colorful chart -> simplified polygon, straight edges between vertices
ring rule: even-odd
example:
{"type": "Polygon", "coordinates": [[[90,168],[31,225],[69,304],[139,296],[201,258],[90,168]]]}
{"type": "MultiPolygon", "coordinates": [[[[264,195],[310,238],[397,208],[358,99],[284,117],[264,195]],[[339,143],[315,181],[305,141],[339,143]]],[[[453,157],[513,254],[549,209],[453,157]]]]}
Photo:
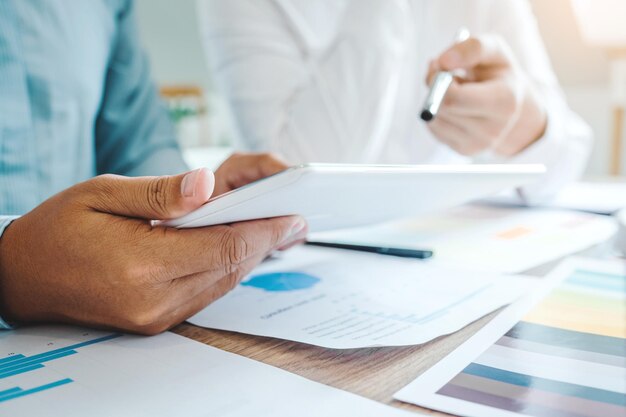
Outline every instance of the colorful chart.
{"type": "Polygon", "coordinates": [[[454,378],[438,390],[437,394],[509,412],[538,417],[593,417],[626,416],[626,264],[621,272],[608,273],[595,270],[577,269],[534,308],[523,319],[454,378]]]}
{"type": "MultiPolygon", "coordinates": [[[[44,363],[49,362],[72,355],[77,354],[77,349],[103,342],[120,337],[121,333],[109,335],[49,351],[28,356],[21,354],[13,354],[7,357],[0,359],[0,380],[31,372],[45,367],[44,363]]],[[[58,380],[33,387],[25,388],[18,386],[0,390],[0,403],[21,397],[34,394],[51,389],[74,382],[72,378],[63,378],[58,380]]]]}

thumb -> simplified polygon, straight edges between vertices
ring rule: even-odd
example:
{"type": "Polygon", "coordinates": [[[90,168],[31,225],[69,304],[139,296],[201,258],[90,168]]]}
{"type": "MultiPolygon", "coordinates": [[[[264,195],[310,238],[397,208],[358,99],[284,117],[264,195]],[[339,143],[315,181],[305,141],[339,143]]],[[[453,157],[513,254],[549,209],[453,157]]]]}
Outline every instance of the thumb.
{"type": "Polygon", "coordinates": [[[179,217],[196,209],[208,201],[214,191],[215,181],[213,172],[204,167],[187,173],[173,176],[145,177],[138,177],[134,178],[114,175],[102,175],[84,183],[90,187],[88,204],[96,210],[107,213],[150,220],[164,220],[179,217]]]}

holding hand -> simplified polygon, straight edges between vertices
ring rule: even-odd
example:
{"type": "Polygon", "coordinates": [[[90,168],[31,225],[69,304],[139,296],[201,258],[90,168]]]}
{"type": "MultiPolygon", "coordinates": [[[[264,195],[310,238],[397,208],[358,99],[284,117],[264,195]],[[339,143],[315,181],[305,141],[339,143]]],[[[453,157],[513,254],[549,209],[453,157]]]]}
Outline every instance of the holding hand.
{"type": "MultiPolygon", "coordinates": [[[[151,219],[164,220],[184,215],[205,203],[213,193],[215,178],[209,170],[201,169],[177,176],[132,178],[104,175],[77,185],[56,195],[12,223],[0,240],[0,312],[5,318],[19,322],[65,322],[113,328],[146,334],[158,333],[178,324],[230,290],[273,250],[304,238],[306,231],[305,221],[298,217],[286,217],[195,229],[176,229],[151,226],[151,219]]],[[[270,158],[243,154],[225,163],[224,168],[217,171],[222,193],[234,185],[258,179],[262,175],[284,167],[270,158]]]]}
{"type": "Polygon", "coordinates": [[[428,124],[429,128],[438,139],[459,153],[470,156],[490,149],[501,156],[514,156],[542,137],[546,129],[547,119],[545,111],[523,71],[517,63],[509,47],[502,38],[494,35],[485,35],[456,44],[430,63],[427,81],[429,85],[438,71],[464,70],[467,75],[463,79],[457,78],[450,87],[436,119],[428,124]]]}

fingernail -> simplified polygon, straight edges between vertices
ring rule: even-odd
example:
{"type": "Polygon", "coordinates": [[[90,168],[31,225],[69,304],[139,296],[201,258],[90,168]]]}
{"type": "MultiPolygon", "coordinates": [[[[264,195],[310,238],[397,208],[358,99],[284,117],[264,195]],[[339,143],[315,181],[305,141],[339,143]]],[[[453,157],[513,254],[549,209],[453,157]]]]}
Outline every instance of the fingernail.
{"type": "Polygon", "coordinates": [[[285,241],[288,242],[295,240],[295,238],[300,238],[304,236],[300,236],[305,229],[306,227],[306,223],[303,219],[299,219],[297,223],[293,226],[290,233],[285,241]]]}
{"type": "Polygon", "coordinates": [[[182,181],[181,186],[181,192],[184,198],[194,197],[196,193],[196,187],[200,172],[205,168],[201,168],[196,170],[192,171],[185,175],[182,181]]]}

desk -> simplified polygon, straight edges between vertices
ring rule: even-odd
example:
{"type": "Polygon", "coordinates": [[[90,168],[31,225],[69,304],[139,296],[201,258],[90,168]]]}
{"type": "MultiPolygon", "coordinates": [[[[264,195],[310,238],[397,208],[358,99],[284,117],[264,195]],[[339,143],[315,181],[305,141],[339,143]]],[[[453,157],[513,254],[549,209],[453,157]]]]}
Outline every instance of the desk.
{"type": "Polygon", "coordinates": [[[392,395],[440,360],[470,337],[497,314],[493,313],[457,332],[420,346],[353,349],[347,350],[334,350],[282,340],[207,329],[188,324],[180,325],[172,330],[179,334],[215,347],[263,362],[330,386],[341,389],[384,403],[409,410],[426,411],[434,415],[446,415],[394,400],[392,395]]]}
{"type": "MultiPolygon", "coordinates": [[[[444,414],[397,401],[391,397],[394,393],[412,381],[464,342],[496,316],[498,312],[494,312],[453,334],[439,338],[426,344],[417,346],[372,348],[344,350],[334,350],[277,339],[253,336],[230,332],[206,329],[185,323],[172,330],[177,333],[203,343],[284,369],[312,380],[390,405],[409,410],[425,412],[432,415],[444,416],[444,414]]],[[[580,254],[585,256],[603,257],[610,253],[612,242],[607,242],[580,254]]],[[[548,273],[558,262],[554,262],[527,272],[526,274],[541,277],[548,273]]]]}

